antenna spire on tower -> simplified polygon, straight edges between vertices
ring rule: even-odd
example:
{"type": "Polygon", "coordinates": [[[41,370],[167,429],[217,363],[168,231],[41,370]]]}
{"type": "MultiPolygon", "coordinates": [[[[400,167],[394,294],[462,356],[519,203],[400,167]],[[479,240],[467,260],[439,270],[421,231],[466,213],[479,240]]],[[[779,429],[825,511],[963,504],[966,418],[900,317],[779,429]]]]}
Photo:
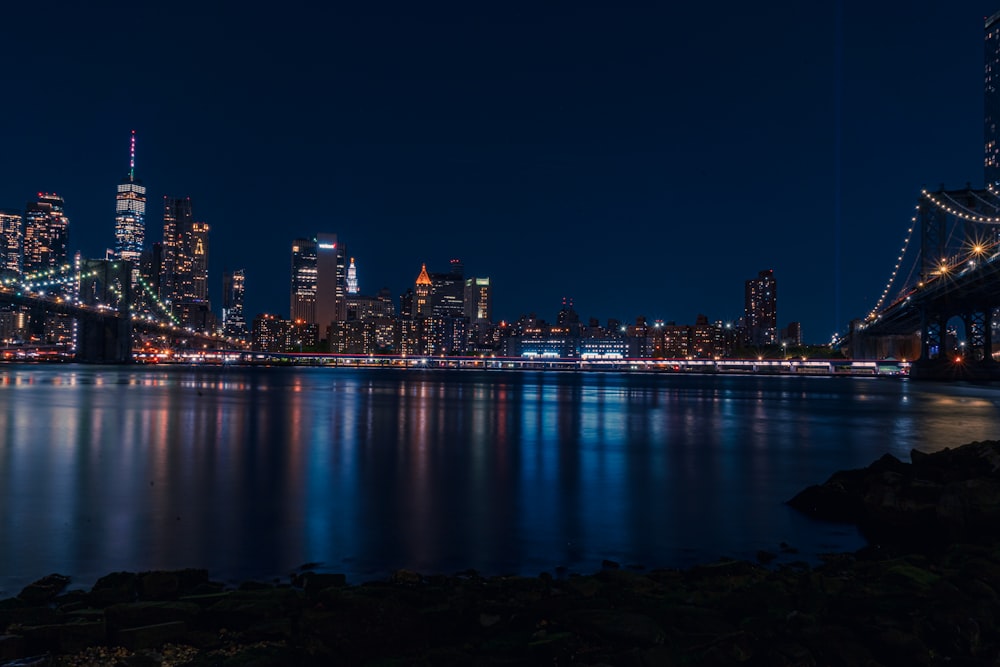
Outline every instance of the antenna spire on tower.
{"type": "Polygon", "coordinates": [[[135,131],[134,128],[131,132],[130,151],[130,170],[129,174],[130,180],[134,180],[135,162],[135,131]]]}

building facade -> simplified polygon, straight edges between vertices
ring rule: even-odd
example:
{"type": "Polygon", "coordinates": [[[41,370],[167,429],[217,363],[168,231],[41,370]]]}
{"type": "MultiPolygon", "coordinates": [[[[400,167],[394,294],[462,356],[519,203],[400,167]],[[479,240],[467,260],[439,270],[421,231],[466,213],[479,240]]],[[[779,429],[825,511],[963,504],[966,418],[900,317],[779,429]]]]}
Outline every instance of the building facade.
{"type": "Polygon", "coordinates": [[[29,202],[26,206],[24,216],[23,257],[22,270],[25,275],[56,268],[69,263],[68,246],[68,233],[69,221],[64,212],[64,201],[60,196],[50,193],[38,193],[37,200],[29,202]]]}
{"type": "Polygon", "coordinates": [[[300,320],[312,323],[316,323],[316,308],[317,268],[316,241],[311,239],[297,238],[292,242],[291,253],[290,316],[291,321],[300,320]]]}
{"type": "Polygon", "coordinates": [[[7,210],[0,210],[0,276],[19,276],[22,272],[23,235],[23,216],[19,211],[7,210]]]}

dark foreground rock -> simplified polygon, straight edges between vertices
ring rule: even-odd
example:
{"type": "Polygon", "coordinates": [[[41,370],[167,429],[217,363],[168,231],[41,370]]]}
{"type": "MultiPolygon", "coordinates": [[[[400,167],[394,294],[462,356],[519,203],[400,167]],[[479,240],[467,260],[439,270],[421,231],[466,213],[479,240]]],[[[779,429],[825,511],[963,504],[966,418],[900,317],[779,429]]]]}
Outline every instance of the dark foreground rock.
{"type": "Polygon", "coordinates": [[[964,446],[928,454],[913,450],[909,465],[887,454],[865,469],[838,472],[822,485],[809,487],[788,502],[791,506],[815,518],[857,524],[867,539],[876,545],[928,552],[938,551],[955,542],[992,542],[1000,538],[1000,441],[970,443],[964,446]]]}
{"type": "MultiPolygon", "coordinates": [[[[840,473],[796,499],[818,516],[862,522],[871,535],[893,538],[892,549],[876,544],[856,554],[829,555],[817,566],[797,564],[768,569],[756,563],[725,560],[684,570],[635,571],[609,562],[591,576],[483,577],[474,572],[438,577],[400,570],[385,581],[349,586],[341,574],[300,572],[281,585],[248,582],[234,590],[211,581],[203,570],[144,573],[113,573],[99,580],[91,591],[64,591],[67,578],[53,574],[26,588],[18,597],[0,601],[0,665],[236,666],[339,665],[748,665],[801,667],[907,665],[987,666],[1000,664],[1000,549],[990,493],[999,461],[996,442],[976,444],[927,456],[916,454],[912,465],[885,458],[862,471],[840,473]],[[900,544],[923,544],[910,534],[924,527],[935,534],[934,548],[905,552],[900,544]]],[[[760,562],[772,562],[773,554],[762,551],[760,562]]]]}

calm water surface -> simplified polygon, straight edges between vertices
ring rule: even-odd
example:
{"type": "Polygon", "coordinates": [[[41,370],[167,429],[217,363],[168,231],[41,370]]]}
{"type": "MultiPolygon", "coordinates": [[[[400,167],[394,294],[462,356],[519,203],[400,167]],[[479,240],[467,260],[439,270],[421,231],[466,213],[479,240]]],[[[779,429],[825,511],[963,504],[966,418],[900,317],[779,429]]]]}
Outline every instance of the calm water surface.
{"type": "Polygon", "coordinates": [[[283,577],[307,561],[362,581],[398,568],[447,573],[471,567],[490,574],[596,570],[603,558],[650,566],[683,566],[724,556],[748,558],[786,542],[801,550],[797,558],[862,546],[854,529],[809,521],[782,505],[794,493],[840,469],[863,466],[887,452],[907,460],[911,448],[932,450],[1000,436],[1000,389],[883,379],[635,375],[521,372],[2,366],[0,370],[0,598],[15,594],[21,585],[50,572],[67,573],[84,586],[108,571],[202,566],[222,580],[283,577]]]}

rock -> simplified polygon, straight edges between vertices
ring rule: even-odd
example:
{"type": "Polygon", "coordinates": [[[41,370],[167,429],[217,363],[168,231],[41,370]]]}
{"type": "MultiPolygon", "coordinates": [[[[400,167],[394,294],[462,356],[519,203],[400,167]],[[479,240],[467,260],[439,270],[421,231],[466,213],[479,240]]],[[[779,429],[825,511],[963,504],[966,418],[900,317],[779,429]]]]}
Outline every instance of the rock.
{"type": "Polygon", "coordinates": [[[871,542],[924,552],[939,551],[954,542],[981,542],[1000,538],[1000,441],[974,443],[929,454],[911,452],[912,464],[905,464],[887,454],[865,469],[837,472],[824,484],[807,488],[788,501],[789,505],[817,519],[855,523],[871,542]]]}
{"type": "Polygon", "coordinates": [[[116,572],[105,576],[99,579],[90,591],[89,599],[91,606],[104,607],[111,604],[134,601],[137,596],[136,588],[137,574],[130,572],[116,572]]]}
{"type": "Polygon", "coordinates": [[[607,559],[603,559],[601,565],[602,569],[620,569],[620,563],[607,559]]]}
{"type": "Polygon", "coordinates": [[[26,603],[32,605],[37,605],[46,604],[52,601],[63,591],[70,581],[70,578],[64,575],[53,573],[28,585],[19,593],[17,597],[26,603]]]}

